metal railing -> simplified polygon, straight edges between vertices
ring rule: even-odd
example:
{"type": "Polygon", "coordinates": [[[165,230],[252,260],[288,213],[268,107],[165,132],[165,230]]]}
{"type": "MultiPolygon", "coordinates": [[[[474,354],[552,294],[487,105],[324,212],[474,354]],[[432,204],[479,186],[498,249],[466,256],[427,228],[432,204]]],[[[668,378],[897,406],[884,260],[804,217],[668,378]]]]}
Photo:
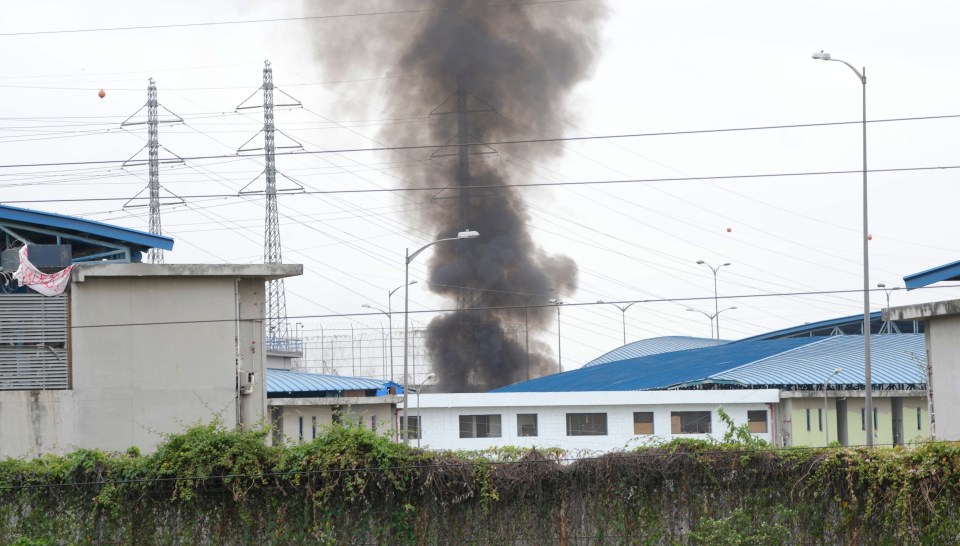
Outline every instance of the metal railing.
{"type": "Polygon", "coordinates": [[[303,340],[298,338],[266,337],[266,349],[268,352],[293,353],[303,354],[303,340]]]}

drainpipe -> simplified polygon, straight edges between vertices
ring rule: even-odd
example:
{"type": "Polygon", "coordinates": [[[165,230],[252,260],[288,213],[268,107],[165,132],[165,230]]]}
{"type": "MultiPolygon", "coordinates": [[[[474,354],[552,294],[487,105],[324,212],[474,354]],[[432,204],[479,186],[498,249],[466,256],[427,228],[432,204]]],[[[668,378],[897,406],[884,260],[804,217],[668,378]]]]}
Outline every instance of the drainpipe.
{"type": "Polygon", "coordinates": [[[776,426],[776,414],[775,405],[772,403],[768,403],[770,410],[771,434],[771,444],[777,447],[776,426]]]}
{"type": "Polygon", "coordinates": [[[235,278],[235,285],[234,293],[235,301],[235,393],[236,421],[237,429],[242,428],[242,419],[240,375],[243,369],[243,360],[241,348],[240,331],[240,305],[239,286],[240,278],[235,278]]]}

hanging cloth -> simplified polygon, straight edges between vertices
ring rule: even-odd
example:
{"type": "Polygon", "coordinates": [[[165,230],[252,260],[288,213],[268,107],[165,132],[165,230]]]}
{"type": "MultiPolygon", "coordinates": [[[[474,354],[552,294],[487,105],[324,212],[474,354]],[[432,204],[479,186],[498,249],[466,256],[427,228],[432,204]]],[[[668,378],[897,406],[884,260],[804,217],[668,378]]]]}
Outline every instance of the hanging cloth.
{"type": "Polygon", "coordinates": [[[58,272],[50,274],[42,273],[28,260],[28,248],[25,244],[19,251],[20,264],[13,276],[21,286],[26,286],[45,296],[55,296],[63,293],[69,283],[73,264],[58,272]]]}

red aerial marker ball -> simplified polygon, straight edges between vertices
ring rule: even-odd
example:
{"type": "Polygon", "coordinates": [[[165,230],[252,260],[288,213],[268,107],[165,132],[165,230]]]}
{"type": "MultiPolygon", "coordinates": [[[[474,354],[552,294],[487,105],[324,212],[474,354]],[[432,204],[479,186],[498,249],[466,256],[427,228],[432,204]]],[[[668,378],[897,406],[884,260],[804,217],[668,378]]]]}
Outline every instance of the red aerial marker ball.
{"type": "Polygon", "coordinates": [[[726,230],[728,233],[732,232],[732,228],[731,227],[727,227],[726,230]]]}
{"type": "Polygon", "coordinates": [[[868,234],[867,239],[868,241],[873,239],[872,234],[868,234]]]}
{"type": "Polygon", "coordinates": [[[106,94],[104,90],[102,88],[100,91],[99,89],[98,95],[101,99],[104,98],[106,94]]]}

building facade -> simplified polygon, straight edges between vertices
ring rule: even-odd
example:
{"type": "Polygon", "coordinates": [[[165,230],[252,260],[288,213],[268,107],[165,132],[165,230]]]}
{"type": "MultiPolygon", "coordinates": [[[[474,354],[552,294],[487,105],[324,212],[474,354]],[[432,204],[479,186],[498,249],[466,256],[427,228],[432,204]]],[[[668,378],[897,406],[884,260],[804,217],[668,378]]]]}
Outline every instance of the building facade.
{"type": "Polygon", "coordinates": [[[772,413],[778,401],[778,391],[773,389],[753,390],[699,391],[651,391],[496,393],[427,394],[410,396],[409,421],[412,441],[426,448],[445,450],[478,450],[501,446],[559,448],[572,452],[592,453],[637,447],[681,438],[720,439],[728,429],[717,410],[721,407],[737,426],[746,425],[758,439],[774,442],[772,413]]]}
{"type": "Polygon", "coordinates": [[[51,298],[32,294],[0,294],[0,307],[17,307],[19,316],[36,320],[0,320],[0,343],[4,351],[0,366],[0,458],[65,452],[80,448],[123,450],[133,446],[149,452],[168,434],[182,431],[186,425],[218,419],[228,426],[248,427],[263,422],[267,416],[265,379],[264,284],[266,280],[302,274],[301,265],[154,265],[131,263],[85,263],[74,266],[67,292],[51,298]],[[45,312],[55,298],[62,314],[45,312]],[[56,356],[37,366],[41,353],[56,356]],[[25,334],[41,332],[46,338],[24,338],[25,334]]]}

